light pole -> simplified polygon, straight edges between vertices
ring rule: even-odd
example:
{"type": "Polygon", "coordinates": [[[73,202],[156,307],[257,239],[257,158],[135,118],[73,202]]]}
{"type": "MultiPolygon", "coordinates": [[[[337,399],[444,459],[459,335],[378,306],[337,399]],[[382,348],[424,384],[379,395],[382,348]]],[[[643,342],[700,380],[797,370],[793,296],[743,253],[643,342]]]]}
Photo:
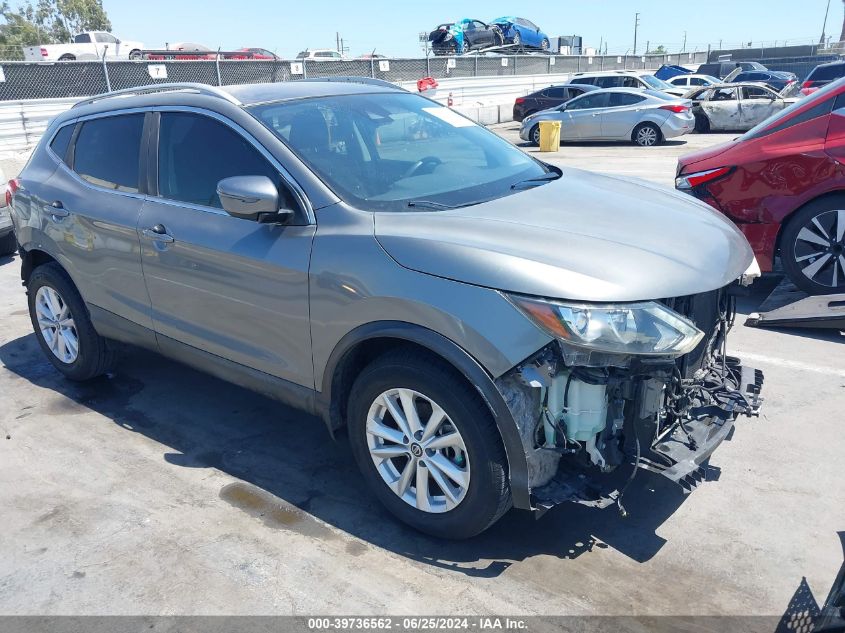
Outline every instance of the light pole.
{"type": "Polygon", "coordinates": [[[823,25],[821,36],[819,42],[819,47],[823,47],[825,43],[825,37],[826,25],[828,17],[830,5],[830,0],[828,0],[827,4],[826,9],[823,25]]]}
{"type": "MultiPolygon", "coordinates": [[[[640,23],[640,12],[635,13],[634,37],[633,54],[636,55],[637,51],[637,35],[638,27],[640,23]]],[[[845,0],[842,1],[845,2],[845,0]]]]}

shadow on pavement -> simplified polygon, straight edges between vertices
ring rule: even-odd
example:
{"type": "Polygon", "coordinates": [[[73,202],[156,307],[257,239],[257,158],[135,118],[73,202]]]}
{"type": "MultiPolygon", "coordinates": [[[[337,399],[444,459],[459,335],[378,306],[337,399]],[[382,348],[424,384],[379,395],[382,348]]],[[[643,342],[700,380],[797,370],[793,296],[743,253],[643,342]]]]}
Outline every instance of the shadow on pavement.
{"type": "Polygon", "coordinates": [[[666,542],[654,532],[680,505],[685,497],[679,488],[662,478],[642,471],[624,496],[629,518],[621,518],[615,508],[599,510],[571,504],[556,507],[538,521],[526,512],[513,510],[483,535],[464,542],[441,541],[420,534],[395,521],[366,489],[350,453],[345,436],[333,442],[321,420],[147,352],[128,350],[115,374],[86,383],[73,383],[63,378],[43,356],[33,333],[0,346],[0,359],[8,369],[36,386],[64,395],[48,404],[47,414],[58,415],[94,410],[129,432],[140,433],[164,446],[162,460],[178,468],[216,468],[242,481],[221,488],[220,497],[277,529],[294,530],[319,538],[332,536],[313,516],[371,544],[430,565],[478,577],[496,577],[514,563],[540,554],[569,560],[594,549],[611,547],[639,563],[651,559],[666,542]]]}

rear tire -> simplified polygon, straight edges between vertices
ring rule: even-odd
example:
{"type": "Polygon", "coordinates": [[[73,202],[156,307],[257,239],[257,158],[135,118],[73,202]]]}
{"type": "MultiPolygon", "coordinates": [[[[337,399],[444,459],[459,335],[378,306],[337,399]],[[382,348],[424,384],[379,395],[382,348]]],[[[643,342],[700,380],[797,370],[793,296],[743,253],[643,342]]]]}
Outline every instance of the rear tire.
{"type": "Polygon", "coordinates": [[[633,130],[632,137],[632,141],[637,145],[644,147],[650,147],[658,145],[662,142],[662,134],[658,126],[652,123],[647,122],[639,125],[633,130]]]}
{"type": "Polygon", "coordinates": [[[699,133],[705,134],[710,132],[710,124],[709,119],[705,115],[701,114],[697,114],[695,117],[695,131],[699,133]]]}
{"type": "Polygon", "coordinates": [[[134,49],[129,53],[129,59],[132,60],[140,60],[144,57],[143,56],[140,50],[134,49]]]}
{"type": "Polygon", "coordinates": [[[105,374],[113,363],[115,356],[107,341],[95,331],[84,301],[66,272],[54,261],[35,268],[29,278],[27,288],[29,312],[36,337],[44,353],[56,369],[69,379],[76,381],[84,381],[105,374]],[[68,343],[75,339],[75,345],[68,343]]]}
{"type": "Polygon", "coordinates": [[[792,282],[802,290],[812,295],[832,294],[845,292],[845,195],[838,195],[811,202],[793,214],[784,228],[780,239],[780,255],[785,272],[792,282]]]}
{"type": "Polygon", "coordinates": [[[15,236],[14,232],[9,232],[8,234],[0,238],[0,256],[12,254],[17,250],[17,245],[15,236]]]}
{"type": "Polygon", "coordinates": [[[465,539],[483,532],[512,507],[506,457],[499,433],[491,413],[478,394],[455,369],[437,357],[414,350],[403,349],[387,353],[365,368],[354,383],[348,407],[348,425],[352,452],[368,485],[383,504],[396,518],[420,531],[440,538],[465,539]],[[403,420],[406,411],[414,410],[422,428],[410,437],[390,411],[397,409],[403,420]],[[438,433],[425,440],[425,431],[435,418],[444,420],[436,427],[438,433]],[[426,444],[436,440],[441,446],[429,449],[426,444]],[[465,486],[450,477],[459,475],[465,486]],[[393,408],[385,406],[389,399],[393,408]],[[448,495],[441,482],[450,490],[448,495]]]}

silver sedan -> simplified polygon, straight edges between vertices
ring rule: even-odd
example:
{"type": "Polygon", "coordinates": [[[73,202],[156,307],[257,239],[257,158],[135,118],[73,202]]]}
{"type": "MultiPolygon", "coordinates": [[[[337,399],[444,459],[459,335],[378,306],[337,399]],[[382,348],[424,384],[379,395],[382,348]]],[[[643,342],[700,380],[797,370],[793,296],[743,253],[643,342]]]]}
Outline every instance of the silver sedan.
{"type": "Polygon", "coordinates": [[[541,121],[561,121],[561,141],[630,141],[641,146],[653,146],[667,139],[687,134],[693,130],[695,121],[690,100],[677,97],[659,91],[625,88],[613,88],[590,92],[574,99],[561,106],[539,112],[524,119],[520,131],[520,137],[524,140],[539,144],[541,121]]]}

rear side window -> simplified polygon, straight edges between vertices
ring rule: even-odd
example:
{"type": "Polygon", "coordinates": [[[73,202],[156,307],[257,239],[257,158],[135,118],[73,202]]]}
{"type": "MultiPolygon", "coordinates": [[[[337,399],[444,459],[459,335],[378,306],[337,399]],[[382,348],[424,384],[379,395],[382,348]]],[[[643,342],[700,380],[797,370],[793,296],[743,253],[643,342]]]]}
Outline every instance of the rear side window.
{"type": "Polygon", "coordinates": [[[159,195],[172,200],[209,207],[222,208],[216,189],[219,181],[227,177],[252,175],[268,176],[278,187],[280,183],[280,176],[270,163],[242,136],[227,126],[209,117],[182,113],[162,113],[160,121],[158,163],[158,177],[159,195]]]}
{"type": "Polygon", "coordinates": [[[86,33],[81,33],[83,34],[78,34],[74,39],[75,44],[76,43],[90,43],[91,39],[90,35],[86,33]]]}
{"type": "Polygon", "coordinates": [[[611,93],[609,97],[609,107],[618,107],[634,105],[645,100],[645,97],[626,93],[611,93]]]}
{"type": "Polygon", "coordinates": [[[140,151],[144,118],[144,114],[131,114],[95,119],[84,122],[75,143],[73,169],[85,180],[95,185],[119,191],[135,193],[139,191],[139,175],[140,151]]]}
{"type": "Polygon", "coordinates": [[[71,124],[63,127],[57,132],[50,144],[50,148],[61,161],[66,161],[67,151],[73,132],[75,126],[71,124]]]}
{"type": "Polygon", "coordinates": [[[557,99],[565,99],[565,89],[560,87],[554,87],[556,88],[551,88],[547,90],[547,97],[557,99]]]}

